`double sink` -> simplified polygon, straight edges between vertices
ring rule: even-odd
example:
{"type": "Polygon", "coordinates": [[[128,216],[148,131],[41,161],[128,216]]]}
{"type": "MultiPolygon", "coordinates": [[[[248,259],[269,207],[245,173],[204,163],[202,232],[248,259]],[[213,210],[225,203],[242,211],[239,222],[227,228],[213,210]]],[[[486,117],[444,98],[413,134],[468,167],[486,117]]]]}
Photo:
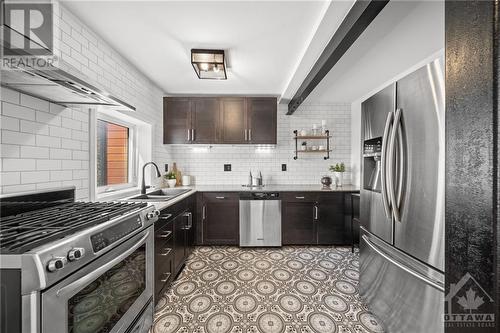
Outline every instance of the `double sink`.
{"type": "Polygon", "coordinates": [[[190,191],[190,189],[174,188],[169,188],[165,189],[160,189],[149,193],[136,196],[128,198],[128,200],[133,201],[150,201],[154,202],[163,201],[167,201],[190,191]]]}

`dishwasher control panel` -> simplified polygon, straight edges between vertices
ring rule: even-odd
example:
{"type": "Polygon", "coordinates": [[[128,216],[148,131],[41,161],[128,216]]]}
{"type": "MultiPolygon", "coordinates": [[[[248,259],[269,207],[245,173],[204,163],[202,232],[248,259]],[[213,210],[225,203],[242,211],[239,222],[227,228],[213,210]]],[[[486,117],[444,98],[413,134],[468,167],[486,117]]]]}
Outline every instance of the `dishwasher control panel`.
{"type": "Polygon", "coordinates": [[[281,195],[277,192],[241,192],[240,195],[240,200],[279,200],[281,195]]]}

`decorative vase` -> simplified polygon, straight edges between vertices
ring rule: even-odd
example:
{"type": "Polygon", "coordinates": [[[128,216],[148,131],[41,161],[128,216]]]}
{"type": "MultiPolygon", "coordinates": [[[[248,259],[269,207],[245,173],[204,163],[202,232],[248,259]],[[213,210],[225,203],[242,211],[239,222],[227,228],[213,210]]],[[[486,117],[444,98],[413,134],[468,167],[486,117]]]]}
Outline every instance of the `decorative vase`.
{"type": "Polygon", "coordinates": [[[336,187],[342,187],[343,183],[343,172],[334,172],[335,179],[335,183],[336,187]]]}
{"type": "Polygon", "coordinates": [[[331,177],[327,176],[323,176],[321,179],[321,183],[323,184],[323,189],[331,189],[330,186],[332,184],[332,180],[331,177]]]}
{"type": "Polygon", "coordinates": [[[168,186],[168,187],[172,188],[176,186],[176,184],[177,180],[175,179],[169,179],[167,180],[168,186]]]}

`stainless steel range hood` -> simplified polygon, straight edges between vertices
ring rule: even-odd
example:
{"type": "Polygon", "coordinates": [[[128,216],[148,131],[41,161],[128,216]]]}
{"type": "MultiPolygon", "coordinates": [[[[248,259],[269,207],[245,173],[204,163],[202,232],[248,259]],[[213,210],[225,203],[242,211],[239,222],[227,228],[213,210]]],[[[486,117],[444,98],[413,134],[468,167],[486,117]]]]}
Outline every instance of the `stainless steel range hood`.
{"type": "MultiPolygon", "coordinates": [[[[135,111],[135,107],[115,97],[103,90],[90,83],[90,80],[72,66],[61,60],[57,60],[54,66],[36,67],[36,68],[25,63],[21,66],[15,62],[2,62],[2,67],[0,71],[0,77],[1,85],[14,90],[58,104],[69,106],[74,105],[78,105],[82,106],[86,105],[103,106],[122,111],[135,111]]],[[[5,25],[1,28],[16,32],[5,25]]],[[[20,54],[19,57],[26,57],[26,55],[20,54]]],[[[33,55],[28,57],[33,60],[33,55]]],[[[37,62],[30,61],[29,64],[37,62]]]]}

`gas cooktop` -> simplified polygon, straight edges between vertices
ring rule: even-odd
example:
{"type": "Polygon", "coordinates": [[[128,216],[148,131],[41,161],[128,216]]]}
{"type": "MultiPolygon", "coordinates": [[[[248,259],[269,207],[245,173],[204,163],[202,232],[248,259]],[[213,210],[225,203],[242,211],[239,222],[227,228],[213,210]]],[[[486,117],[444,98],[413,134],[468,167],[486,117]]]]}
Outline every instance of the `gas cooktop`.
{"type": "Polygon", "coordinates": [[[0,226],[0,254],[21,254],[42,245],[75,233],[83,229],[97,225],[130,212],[141,209],[147,205],[146,203],[114,202],[71,202],[35,210],[10,216],[3,217],[0,226]]]}

